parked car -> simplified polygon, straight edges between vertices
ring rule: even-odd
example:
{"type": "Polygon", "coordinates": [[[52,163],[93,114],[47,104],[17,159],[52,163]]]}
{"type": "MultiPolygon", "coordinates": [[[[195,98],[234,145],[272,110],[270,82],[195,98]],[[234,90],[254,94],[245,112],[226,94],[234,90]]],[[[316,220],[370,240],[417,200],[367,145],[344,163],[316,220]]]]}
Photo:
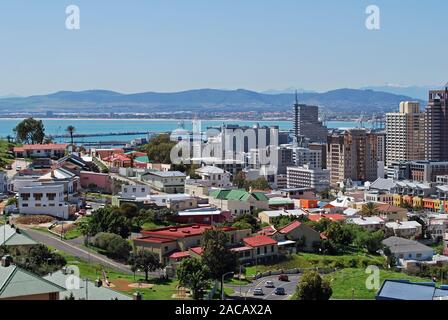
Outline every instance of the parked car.
{"type": "Polygon", "coordinates": [[[263,296],[264,294],[263,289],[261,288],[257,288],[255,289],[254,290],[254,296],[263,296]]]}
{"type": "Polygon", "coordinates": [[[283,274],[281,274],[280,276],[279,274],[278,280],[280,281],[287,282],[289,281],[289,277],[287,275],[283,274]]]}
{"type": "Polygon", "coordinates": [[[266,287],[269,288],[274,288],[275,286],[273,281],[266,281],[266,287]]]}
{"type": "Polygon", "coordinates": [[[5,169],[8,170],[12,170],[12,166],[10,165],[6,165],[5,169]]]}
{"type": "Polygon", "coordinates": [[[275,290],[275,294],[278,295],[285,295],[286,293],[285,289],[282,287],[277,287],[275,290]]]}

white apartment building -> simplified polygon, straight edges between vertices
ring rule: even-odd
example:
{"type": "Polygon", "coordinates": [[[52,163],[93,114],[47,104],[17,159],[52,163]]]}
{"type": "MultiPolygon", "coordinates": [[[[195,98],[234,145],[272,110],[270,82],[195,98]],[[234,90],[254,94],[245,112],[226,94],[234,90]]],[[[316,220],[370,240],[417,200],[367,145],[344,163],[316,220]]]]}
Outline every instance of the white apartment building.
{"type": "Polygon", "coordinates": [[[287,188],[299,188],[306,187],[314,189],[317,193],[330,187],[330,171],[328,170],[319,169],[311,168],[308,164],[300,167],[287,167],[287,188]]]}
{"type": "Polygon", "coordinates": [[[176,171],[160,172],[162,171],[151,171],[141,176],[142,180],[146,182],[154,189],[161,192],[172,194],[184,193],[185,188],[185,184],[186,174],[176,171]]]}
{"type": "Polygon", "coordinates": [[[120,194],[119,195],[120,197],[125,198],[137,198],[146,197],[150,195],[151,193],[151,188],[147,185],[122,185],[121,189],[122,189],[120,194]]]}
{"type": "Polygon", "coordinates": [[[196,174],[200,176],[202,181],[204,182],[210,187],[224,188],[232,186],[231,179],[231,174],[228,172],[218,167],[214,166],[203,166],[195,171],[196,174]]]}
{"type": "Polygon", "coordinates": [[[43,184],[39,185],[34,185],[20,188],[18,194],[18,209],[21,214],[30,215],[48,215],[67,220],[71,212],[71,206],[65,202],[64,190],[64,186],[60,184],[51,185],[49,184],[43,184]]]}
{"type": "Polygon", "coordinates": [[[293,160],[295,165],[298,166],[309,165],[310,168],[313,168],[322,169],[322,151],[320,150],[315,150],[307,148],[294,147],[293,150],[293,160]]]}
{"type": "Polygon", "coordinates": [[[389,166],[394,162],[398,161],[421,160],[425,159],[424,152],[424,146],[421,142],[424,133],[421,113],[420,110],[420,103],[407,101],[405,102],[401,102],[399,112],[386,114],[386,165],[389,166]]]}

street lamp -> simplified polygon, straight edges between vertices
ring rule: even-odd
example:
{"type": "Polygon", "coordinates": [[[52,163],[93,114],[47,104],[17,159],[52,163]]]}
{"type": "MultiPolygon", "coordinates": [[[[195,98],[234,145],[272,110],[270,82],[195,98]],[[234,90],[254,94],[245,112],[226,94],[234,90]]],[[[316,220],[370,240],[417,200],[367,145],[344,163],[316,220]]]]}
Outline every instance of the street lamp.
{"type": "Polygon", "coordinates": [[[233,275],[235,273],[233,272],[229,272],[227,273],[222,275],[221,284],[222,282],[221,292],[221,296],[222,300],[225,300],[224,285],[224,278],[229,275],[233,275]]]}

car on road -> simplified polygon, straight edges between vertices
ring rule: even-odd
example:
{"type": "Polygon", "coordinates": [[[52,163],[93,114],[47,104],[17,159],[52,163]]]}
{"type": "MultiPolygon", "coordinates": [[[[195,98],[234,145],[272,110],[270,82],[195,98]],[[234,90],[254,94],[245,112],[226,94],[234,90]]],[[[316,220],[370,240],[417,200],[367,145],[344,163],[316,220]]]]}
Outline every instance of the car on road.
{"type": "Polygon", "coordinates": [[[263,289],[261,288],[257,288],[255,289],[254,290],[254,296],[263,296],[264,294],[263,289]]]}
{"type": "Polygon", "coordinates": [[[275,290],[275,295],[286,295],[286,293],[285,288],[281,287],[277,287],[275,290]]]}
{"type": "Polygon", "coordinates": [[[288,275],[282,274],[280,276],[279,274],[278,280],[284,282],[288,282],[289,280],[289,279],[288,275]]]}
{"type": "Polygon", "coordinates": [[[20,166],[16,166],[16,171],[21,171],[22,169],[22,167],[20,166]]]}
{"type": "Polygon", "coordinates": [[[10,165],[6,165],[5,169],[8,170],[12,170],[12,166],[10,165]]]}
{"type": "Polygon", "coordinates": [[[275,286],[273,281],[266,281],[266,285],[264,285],[268,288],[274,288],[275,286]]]}

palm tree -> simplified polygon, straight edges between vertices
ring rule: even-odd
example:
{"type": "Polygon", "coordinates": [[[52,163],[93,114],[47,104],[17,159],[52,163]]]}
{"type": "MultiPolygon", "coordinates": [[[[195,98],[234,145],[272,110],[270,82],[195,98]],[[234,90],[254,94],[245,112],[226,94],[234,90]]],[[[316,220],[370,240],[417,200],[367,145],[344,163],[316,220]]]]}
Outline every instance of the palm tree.
{"type": "Polygon", "coordinates": [[[372,202],[366,203],[368,204],[363,205],[361,212],[362,216],[369,217],[374,216],[378,214],[378,208],[376,204],[372,202]]]}
{"type": "Polygon", "coordinates": [[[73,145],[74,144],[73,135],[76,130],[76,128],[74,126],[70,125],[66,128],[66,130],[69,134],[71,139],[71,145],[73,145]]]}

